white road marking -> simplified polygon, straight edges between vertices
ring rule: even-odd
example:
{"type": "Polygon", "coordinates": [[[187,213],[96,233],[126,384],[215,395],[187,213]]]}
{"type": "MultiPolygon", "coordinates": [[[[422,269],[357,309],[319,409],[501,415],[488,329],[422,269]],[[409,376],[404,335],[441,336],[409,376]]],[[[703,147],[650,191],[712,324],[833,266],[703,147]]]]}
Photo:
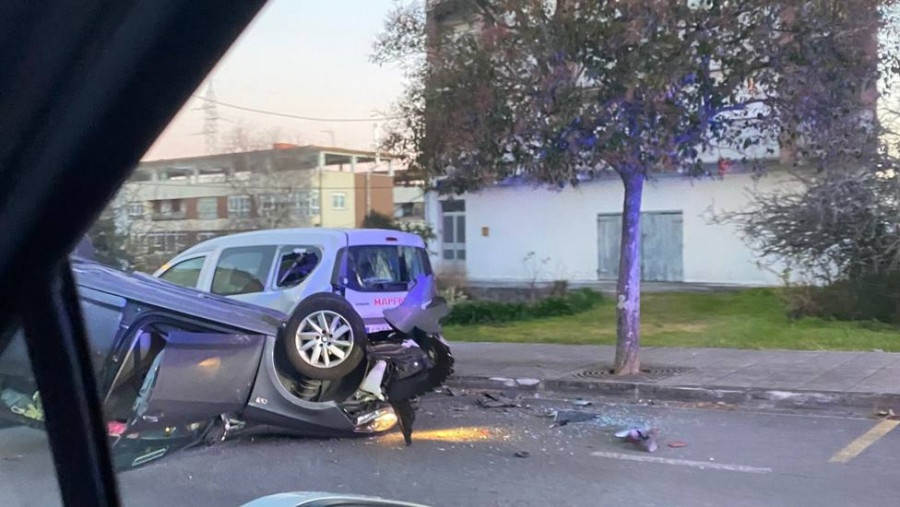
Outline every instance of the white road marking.
{"type": "Polygon", "coordinates": [[[613,459],[661,464],[684,466],[701,469],[721,470],[738,472],[753,473],[768,473],[772,472],[771,468],[767,468],[739,465],[723,464],[711,462],[696,461],[629,454],[609,452],[598,452],[591,453],[592,456],[613,459]]]}

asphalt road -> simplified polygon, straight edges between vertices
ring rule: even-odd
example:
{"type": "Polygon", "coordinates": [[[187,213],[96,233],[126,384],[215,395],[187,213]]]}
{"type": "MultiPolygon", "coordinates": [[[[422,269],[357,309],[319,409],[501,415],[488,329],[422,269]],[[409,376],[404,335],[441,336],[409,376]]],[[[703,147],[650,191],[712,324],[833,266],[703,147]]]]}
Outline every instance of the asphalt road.
{"type": "MultiPolygon", "coordinates": [[[[599,414],[598,420],[553,427],[545,411],[575,408],[570,400],[522,398],[523,408],[488,409],[475,406],[475,394],[463,396],[434,395],[423,400],[413,447],[405,448],[398,433],[370,439],[318,440],[283,438],[250,438],[183,452],[120,476],[120,490],[127,505],[178,505],[209,506],[236,505],[264,495],[285,491],[308,490],[363,493],[439,506],[654,505],[673,506],[894,505],[900,497],[900,429],[889,431],[894,425],[868,418],[781,413],[750,413],[719,406],[654,406],[596,401],[582,410],[599,414]],[[660,449],[651,455],[615,438],[612,433],[623,425],[646,422],[659,429],[660,449]],[[668,442],[685,441],[686,448],[670,448],[668,442]],[[523,450],[529,457],[514,457],[523,450]]],[[[47,505],[57,494],[45,479],[51,467],[39,434],[31,429],[0,429],[0,505],[47,505]]]]}

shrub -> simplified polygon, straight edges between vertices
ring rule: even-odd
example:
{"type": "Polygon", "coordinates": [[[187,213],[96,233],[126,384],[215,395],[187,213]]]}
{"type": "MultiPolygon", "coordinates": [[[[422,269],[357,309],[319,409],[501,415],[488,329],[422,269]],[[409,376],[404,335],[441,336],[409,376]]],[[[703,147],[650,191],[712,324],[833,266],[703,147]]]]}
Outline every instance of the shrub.
{"type": "Polygon", "coordinates": [[[443,321],[446,324],[468,325],[506,322],[525,319],[526,307],[523,303],[512,303],[492,301],[472,301],[457,304],[453,306],[451,312],[443,321]]]}
{"type": "Polygon", "coordinates": [[[863,276],[856,279],[839,281],[823,287],[807,286],[789,288],[785,293],[790,315],[795,318],[806,316],[815,316],[827,319],[877,321],[900,325],[900,272],[892,272],[887,274],[863,276]]]}
{"type": "Polygon", "coordinates": [[[445,299],[448,305],[452,307],[459,303],[464,302],[468,300],[468,294],[459,287],[453,286],[449,286],[438,290],[438,294],[445,299]]]}
{"type": "Polygon", "coordinates": [[[570,292],[563,296],[554,296],[529,304],[515,302],[477,301],[461,302],[453,306],[450,314],[444,319],[443,323],[449,325],[461,325],[492,324],[555,316],[571,315],[588,310],[602,301],[602,295],[587,289],[570,292]]]}

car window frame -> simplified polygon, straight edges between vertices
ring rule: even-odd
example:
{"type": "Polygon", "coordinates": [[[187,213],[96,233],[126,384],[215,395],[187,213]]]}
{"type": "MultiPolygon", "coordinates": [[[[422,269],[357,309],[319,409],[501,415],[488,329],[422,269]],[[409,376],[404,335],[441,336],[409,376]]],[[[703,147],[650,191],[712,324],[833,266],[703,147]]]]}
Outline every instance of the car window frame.
{"type": "MultiPolygon", "coordinates": [[[[340,258],[335,272],[338,276],[333,276],[332,279],[337,281],[344,289],[360,293],[406,292],[410,289],[396,290],[370,289],[358,284],[354,278],[350,276],[349,258],[351,250],[358,247],[385,247],[408,248],[415,249],[422,265],[424,275],[429,276],[434,274],[428,255],[427,249],[416,245],[394,244],[382,243],[384,244],[367,244],[353,245],[346,247],[339,252],[340,258]]],[[[415,283],[415,279],[408,275],[411,278],[408,283],[415,283]]]]}
{"type": "Polygon", "coordinates": [[[163,278],[164,275],[183,263],[200,258],[204,259],[199,271],[195,284],[191,287],[175,284],[179,286],[194,289],[200,289],[202,283],[204,278],[204,272],[206,271],[210,256],[207,252],[201,254],[193,255],[188,257],[178,258],[173,262],[169,263],[165,270],[161,271],[156,277],[159,278],[169,283],[175,283],[163,278]]]}
{"type": "Polygon", "coordinates": [[[271,291],[271,280],[273,277],[273,271],[278,250],[278,245],[274,244],[264,244],[260,245],[246,245],[224,246],[218,250],[215,260],[209,267],[208,282],[205,292],[225,297],[239,296],[264,293],[271,291]],[[213,291],[214,283],[217,270],[224,254],[231,250],[259,249],[272,248],[275,253],[269,254],[269,265],[264,277],[260,279],[263,285],[262,289],[258,291],[229,294],[220,294],[213,291]]]}
{"type": "Polygon", "coordinates": [[[289,290],[298,286],[310,278],[324,263],[324,255],[325,249],[323,245],[313,244],[281,244],[277,246],[272,264],[270,276],[267,285],[267,290],[272,292],[289,290]],[[297,284],[282,287],[277,284],[278,280],[280,264],[280,259],[289,249],[304,248],[315,249],[319,258],[318,262],[312,272],[304,280],[297,284]]]}

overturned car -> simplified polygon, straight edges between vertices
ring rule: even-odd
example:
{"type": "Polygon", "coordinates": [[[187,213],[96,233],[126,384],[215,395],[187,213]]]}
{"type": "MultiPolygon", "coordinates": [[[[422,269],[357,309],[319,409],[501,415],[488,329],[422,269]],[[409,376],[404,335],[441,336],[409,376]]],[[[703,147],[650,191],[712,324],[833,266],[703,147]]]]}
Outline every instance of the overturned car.
{"type": "MultiPolygon", "coordinates": [[[[383,432],[398,423],[409,444],[414,416],[412,400],[441,384],[452,372],[453,358],[439,331],[438,320],[447,313],[446,303],[436,297],[433,276],[422,274],[413,281],[401,303],[383,311],[385,330],[367,334],[364,320],[340,294],[321,292],[305,298],[303,303],[316,309],[309,330],[299,329],[281,312],[186,288],[145,275],[124,273],[90,261],[74,259],[71,263],[77,284],[112,449],[117,468],[135,467],[199,442],[213,443],[235,435],[261,432],[310,436],[346,436],[383,432]],[[330,372],[323,378],[312,378],[295,367],[300,352],[331,350],[334,341],[352,340],[355,359],[340,377],[330,372]],[[310,341],[319,345],[299,351],[310,341]]],[[[0,358],[0,419],[39,427],[44,417],[29,367],[23,336],[16,336],[0,358]]]]}

